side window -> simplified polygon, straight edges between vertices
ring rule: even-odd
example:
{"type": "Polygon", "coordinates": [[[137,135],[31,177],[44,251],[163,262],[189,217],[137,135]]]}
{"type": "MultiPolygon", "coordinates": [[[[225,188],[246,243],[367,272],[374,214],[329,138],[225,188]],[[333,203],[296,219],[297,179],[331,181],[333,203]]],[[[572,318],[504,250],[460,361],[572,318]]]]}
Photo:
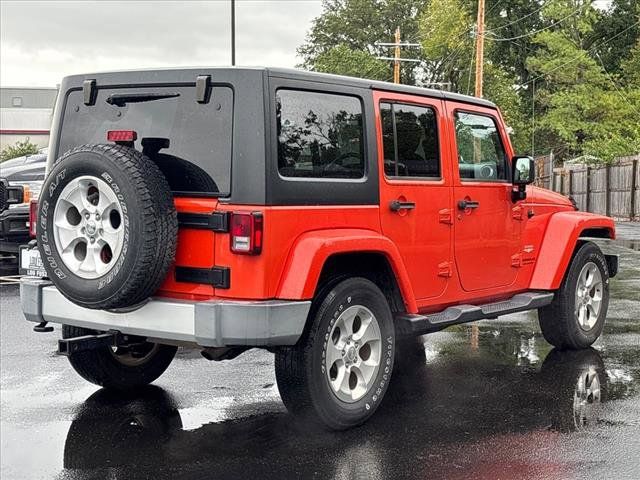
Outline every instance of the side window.
{"type": "Polygon", "coordinates": [[[380,107],[382,126],[385,175],[389,177],[441,177],[436,115],[434,110],[428,107],[394,103],[381,103],[380,107]]]}
{"type": "Polygon", "coordinates": [[[506,155],[495,120],[490,116],[458,111],[455,115],[455,126],[460,178],[464,180],[477,180],[486,181],[507,179],[506,155]]]}
{"type": "Polygon", "coordinates": [[[276,92],[276,105],[278,152],[278,170],[283,177],[291,177],[353,179],[363,178],[365,171],[362,104],[358,98],[351,96],[281,89],[276,92]]]}

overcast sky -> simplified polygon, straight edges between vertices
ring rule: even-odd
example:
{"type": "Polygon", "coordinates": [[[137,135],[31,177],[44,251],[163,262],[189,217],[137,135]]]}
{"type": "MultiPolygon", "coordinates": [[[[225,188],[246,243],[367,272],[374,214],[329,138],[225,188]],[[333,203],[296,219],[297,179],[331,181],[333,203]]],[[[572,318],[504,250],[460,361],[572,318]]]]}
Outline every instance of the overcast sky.
{"type": "MultiPolygon", "coordinates": [[[[130,69],[172,66],[213,66],[230,64],[230,0],[173,2],[169,1],[71,1],[61,2],[51,1],[35,2],[3,0],[0,4],[0,85],[5,86],[55,86],[63,76],[70,74],[120,69],[130,69]]],[[[321,13],[321,0],[236,0],[236,64],[241,65],[261,65],[291,67],[300,62],[294,50],[303,42],[312,20],[321,13]]]]}

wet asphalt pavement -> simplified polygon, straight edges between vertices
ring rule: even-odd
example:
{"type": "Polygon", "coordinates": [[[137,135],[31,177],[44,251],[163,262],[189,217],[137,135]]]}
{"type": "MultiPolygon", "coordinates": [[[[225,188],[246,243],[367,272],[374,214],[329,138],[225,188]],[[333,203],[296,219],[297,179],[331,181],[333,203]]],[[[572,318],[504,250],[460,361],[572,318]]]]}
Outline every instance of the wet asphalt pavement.
{"type": "Polygon", "coordinates": [[[404,345],[389,391],[378,413],[363,427],[340,433],[319,432],[293,419],[281,405],[273,370],[273,354],[252,350],[229,362],[207,362],[195,351],[180,351],[170,368],[154,385],[128,395],[114,395],[85,382],[71,368],[65,358],[55,354],[59,328],[52,334],[35,334],[20,312],[17,286],[0,286],[1,340],[1,473],[1,479],[276,478],[346,478],[549,479],[640,479],[640,252],[627,248],[640,245],[640,228],[629,229],[626,240],[605,244],[604,250],[621,254],[619,276],[612,280],[612,297],[605,332],[592,349],[578,352],[556,352],[541,338],[535,313],[523,313],[454,328],[404,345]]]}

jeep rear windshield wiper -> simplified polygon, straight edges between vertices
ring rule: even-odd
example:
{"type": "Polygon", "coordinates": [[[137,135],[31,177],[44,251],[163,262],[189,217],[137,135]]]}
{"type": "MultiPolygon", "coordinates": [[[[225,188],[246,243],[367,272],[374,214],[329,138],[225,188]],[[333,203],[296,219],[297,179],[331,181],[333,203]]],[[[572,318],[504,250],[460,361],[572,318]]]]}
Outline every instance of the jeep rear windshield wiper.
{"type": "Polygon", "coordinates": [[[121,107],[126,105],[128,103],[140,103],[169,98],[179,97],[180,93],[164,93],[142,92],[140,93],[120,93],[110,95],[105,101],[110,104],[121,107]]]}

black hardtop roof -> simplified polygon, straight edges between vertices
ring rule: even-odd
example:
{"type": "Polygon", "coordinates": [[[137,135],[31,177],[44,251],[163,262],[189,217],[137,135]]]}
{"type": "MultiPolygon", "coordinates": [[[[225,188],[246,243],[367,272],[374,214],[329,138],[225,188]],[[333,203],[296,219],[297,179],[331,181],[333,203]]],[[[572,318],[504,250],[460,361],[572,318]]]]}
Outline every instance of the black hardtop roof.
{"type": "Polygon", "coordinates": [[[496,108],[495,104],[485,99],[439,90],[352,77],[284,68],[260,67],[190,67],[186,68],[152,69],[104,72],[76,75],[65,77],[63,84],[70,86],[80,86],[85,79],[96,79],[98,84],[125,84],[131,82],[131,76],[135,74],[137,83],[174,82],[194,81],[197,75],[219,72],[255,74],[265,72],[272,77],[285,78],[311,82],[381,90],[391,92],[445,99],[487,107],[496,108]]]}
{"type": "Polygon", "coordinates": [[[392,83],[360,78],[323,73],[313,72],[293,69],[277,68],[266,68],[270,76],[278,77],[291,78],[315,82],[327,83],[381,90],[400,93],[446,99],[489,107],[496,108],[495,104],[485,99],[455,93],[446,91],[392,83]]]}

